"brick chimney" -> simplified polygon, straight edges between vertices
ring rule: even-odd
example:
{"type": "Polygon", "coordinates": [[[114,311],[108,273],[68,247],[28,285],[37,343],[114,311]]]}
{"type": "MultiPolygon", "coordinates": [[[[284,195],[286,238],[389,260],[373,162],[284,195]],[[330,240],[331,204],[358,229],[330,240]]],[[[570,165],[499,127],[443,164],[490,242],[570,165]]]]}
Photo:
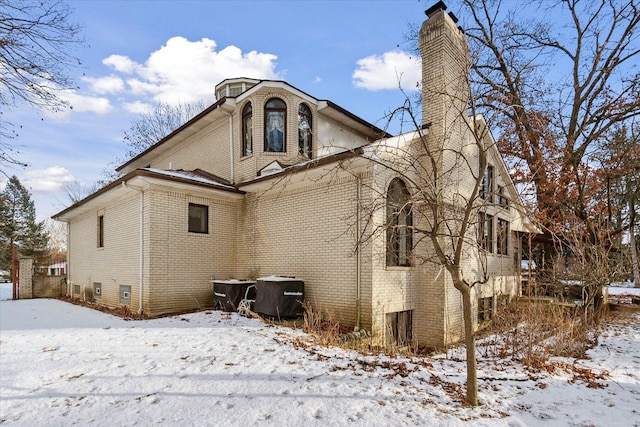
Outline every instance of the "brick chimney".
{"type": "Polygon", "coordinates": [[[429,139],[435,143],[441,143],[455,132],[464,132],[462,119],[466,117],[469,93],[469,49],[467,41],[462,30],[456,26],[457,19],[453,14],[445,12],[447,7],[444,2],[440,1],[425,11],[428,18],[422,25],[419,38],[419,46],[422,59],[422,121],[423,127],[429,126],[429,139]]]}

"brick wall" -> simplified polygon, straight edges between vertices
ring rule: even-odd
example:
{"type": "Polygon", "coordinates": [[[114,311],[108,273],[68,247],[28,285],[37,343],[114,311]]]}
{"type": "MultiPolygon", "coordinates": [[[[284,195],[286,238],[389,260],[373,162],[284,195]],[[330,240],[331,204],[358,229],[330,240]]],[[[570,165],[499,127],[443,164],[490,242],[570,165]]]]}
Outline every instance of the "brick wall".
{"type": "MultiPolygon", "coordinates": [[[[305,282],[305,299],[309,301],[315,310],[332,319],[348,325],[355,325],[356,268],[354,223],[356,208],[356,179],[345,174],[316,183],[310,182],[292,189],[284,182],[256,195],[247,196],[241,209],[240,220],[238,278],[276,275],[297,277],[305,282]]],[[[365,267],[362,277],[363,299],[368,301],[370,293],[370,275],[365,267]]],[[[368,309],[365,302],[362,306],[363,317],[367,317],[368,309]]]]}
{"type": "Polygon", "coordinates": [[[226,279],[234,277],[236,261],[235,242],[237,238],[235,219],[237,215],[238,202],[234,200],[221,200],[208,195],[187,194],[175,191],[152,190],[144,195],[147,208],[145,234],[145,250],[147,262],[144,269],[145,281],[145,312],[151,315],[213,306],[213,298],[211,278],[226,279]],[[188,208],[189,202],[209,206],[209,234],[188,233],[188,208]]]}
{"type": "Polygon", "coordinates": [[[69,270],[70,290],[73,296],[81,297],[85,288],[93,289],[93,283],[102,283],[102,295],[98,301],[102,304],[119,308],[119,285],[129,285],[137,291],[132,293],[131,307],[137,309],[139,302],[139,294],[137,290],[139,266],[139,196],[135,193],[122,200],[110,204],[104,208],[92,211],[72,220],[69,229],[69,270]],[[104,247],[97,248],[98,215],[104,215],[104,247]],[[74,292],[74,285],[79,288],[80,292],[74,292]]]}

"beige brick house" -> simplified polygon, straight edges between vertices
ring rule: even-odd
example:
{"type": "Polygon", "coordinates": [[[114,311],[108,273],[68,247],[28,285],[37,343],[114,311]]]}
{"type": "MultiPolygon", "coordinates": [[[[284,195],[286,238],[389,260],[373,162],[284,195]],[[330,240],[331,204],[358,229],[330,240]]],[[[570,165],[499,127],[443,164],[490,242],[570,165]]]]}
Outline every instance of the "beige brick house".
{"type": "MultiPolygon", "coordinates": [[[[118,168],[122,177],[53,217],[68,223],[69,293],[78,297],[89,288],[100,303],[117,307],[122,305],[151,316],[213,306],[211,279],[244,279],[270,275],[293,276],[305,282],[305,298],[315,311],[342,324],[369,330],[381,341],[413,342],[438,347],[456,341],[462,336],[461,297],[436,263],[416,263],[415,256],[428,253],[428,246],[412,240],[405,227],[397,240],[388,238],[399,231],[386,227],[388,207],[385,203],[368,211],[376,200],[393,200],[418,189],[380,165],[381,146],[387,159],[401,158],[420,136],[417,131],[393,137],[329,101],[317,99],[285,82],[241,78],[225,80],[215,87],[217,102],[150,148],[118,168]]],[[[491,147],[487,189],[492,199],[481,212],[477,234],[484,247],[482,265],[491,278],[476,288],[479,322],[490,316],[500,296],[516,295],[519,289],[520,233],[532,231],[519,206],[520,201],[499,154],[491,147]]],[[[463,35],[447,12],[435,7],[423,27],[421,37],[423,65],[423,131],[431,141],[463,147],[470,137],[442,91],[463,71],[466,77],[467,45],[463,35]]],[[[448,192],[462,195],[469,180],[460,171],[460,181],[448,192]]],[[[468,256],[469,275],[477,274],[478,259],[468,256]]],[[[401,206],[398,211],[398,222],[408,220],[401,206]]],[[[487,133],[488,146],[494,147],[487,133]]]]}

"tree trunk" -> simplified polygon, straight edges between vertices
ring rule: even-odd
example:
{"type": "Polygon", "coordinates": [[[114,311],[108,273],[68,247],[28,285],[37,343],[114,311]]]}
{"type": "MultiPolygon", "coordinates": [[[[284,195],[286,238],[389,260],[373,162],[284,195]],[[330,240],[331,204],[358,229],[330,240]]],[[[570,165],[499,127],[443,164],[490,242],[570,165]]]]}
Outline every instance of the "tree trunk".
{"type": "Polygon", "coordinates": [[[469,405],[474,406],[478,406],[478,390],[477,373],[476,350],[473,317],[473,307],[471,297],[471,289],[467,284],[460,280],[454,280],[454,285],[462,293],[463,307],[463,313],[465,336],[467,374],[466,387],[466,400],[469,405]]]}
{"type": "Polygon", "coordinates": [[[640,269],[638,263],[638,256],[636,242],[634,221],[635,223],[635,209],[634,202],[630,199],[629,203],[631,223],[630,230],[630,239],[629,243],[631,255],[633,276],[635,287],[640,287],[640,269]]]}
{"type": "Polygon", "coordinates": [[[11,271],[12,281],[12,287],[13,291],[12,298],[13,300],[17,300],[19,295],[18,294],[18,270],[19,264],[17,258],[17,253],[15,245],[12,239],[11,243],[12,255],[12,267],[11,271]]]}

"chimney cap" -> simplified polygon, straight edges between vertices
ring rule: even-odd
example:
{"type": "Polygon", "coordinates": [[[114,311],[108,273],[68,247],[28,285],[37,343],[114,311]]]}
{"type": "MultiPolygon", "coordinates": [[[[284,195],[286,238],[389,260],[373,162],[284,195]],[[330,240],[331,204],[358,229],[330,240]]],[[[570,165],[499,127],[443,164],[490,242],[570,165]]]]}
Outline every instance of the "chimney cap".
{"type": "Polygon", "coordinates": [[[441,10],[446,10],[447,8],[446,4],[442,1],[438,1],[438,2],[429,8],[425,11],[425,14],[429,17],[434,13],[441,10]]]}

